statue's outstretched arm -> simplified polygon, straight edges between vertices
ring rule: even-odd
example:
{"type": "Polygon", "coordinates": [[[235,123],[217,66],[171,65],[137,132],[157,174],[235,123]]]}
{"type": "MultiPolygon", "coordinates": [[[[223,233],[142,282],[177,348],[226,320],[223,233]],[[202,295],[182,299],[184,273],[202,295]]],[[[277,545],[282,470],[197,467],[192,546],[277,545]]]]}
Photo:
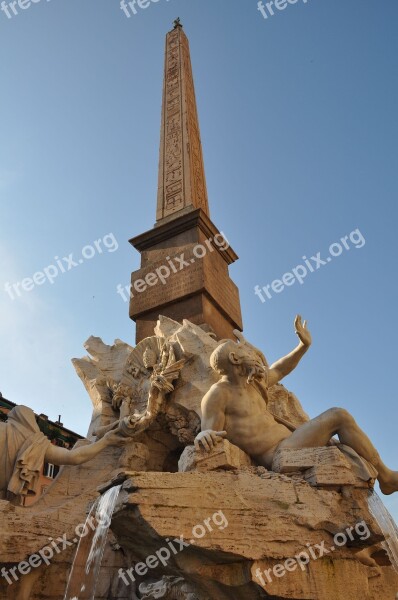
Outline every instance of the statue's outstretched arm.
{"type": "Polygon", "coordinates": [[[300,341],[298,345],[291,353],[272,364],[269,370],[269,378],[268,382],[270,387],[278,382],[294,370],[311,345],[312,341],[311,335],[307,327],[307,322],[301,323],[301,316],[296,316],[294,324],[296,333],[300,341]]]}
{"type": "Polygon", "coordinates": [[[109,446],[114,445],[116,446],[125,444],[125,439],[119,434],[113,431],[110,431],[100,440],[91,444],[70,450],[52,445],[49,445],[45,455],[45,461],[55,465],[80,465],[94,458],[104,449],[109,446]]]}

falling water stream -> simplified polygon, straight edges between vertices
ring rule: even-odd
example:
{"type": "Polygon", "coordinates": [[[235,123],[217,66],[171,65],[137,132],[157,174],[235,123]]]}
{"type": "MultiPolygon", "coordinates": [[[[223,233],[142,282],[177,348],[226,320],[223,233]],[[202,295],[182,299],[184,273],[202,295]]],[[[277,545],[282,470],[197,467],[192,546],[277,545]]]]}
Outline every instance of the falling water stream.
{"type": "Polygon", "coordinates": [[[66,590],[64,600],[94,600],[98,578],[108,533],[114,508],[122,485],[119,485],[111,488],[95,502],[87,518],[84,531],[89,533],[80,539],[68,581],[66,590]]]}
{"type": "Polygon", "coordinates": [[[386,540],[382,544],[387,553],[392,564],[395,570],[398,572],[398,529],[397,525],[377,493],[373,491],[370,493],[368,503],[370,512],[379,525],[386,540]]]}

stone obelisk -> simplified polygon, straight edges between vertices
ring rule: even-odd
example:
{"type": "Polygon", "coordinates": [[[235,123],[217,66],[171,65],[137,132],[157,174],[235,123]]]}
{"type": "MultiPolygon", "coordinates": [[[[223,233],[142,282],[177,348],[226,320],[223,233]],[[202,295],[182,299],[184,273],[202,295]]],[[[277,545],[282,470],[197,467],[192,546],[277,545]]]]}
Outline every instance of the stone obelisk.
{"type": "Polygon", "coordinates": [[[131,244],[141,253],[141,268],[132,274],[132,286],[130,306],[130,316],[136,323],[136,343],[153,334],[153,329],[160,314],[181,322],[185,318],[215,334],[219,338],[232,337],[232,329],[243,329],[238,289],[229,276],[228,266],[239,258],[227,243],[222,243],[222,236],[210,218],[203,157],[188,39],[178,18],[166,38],[165,63],[159,165],[159,178],[156,223],[154,228],[130,240],[131,244]]]}

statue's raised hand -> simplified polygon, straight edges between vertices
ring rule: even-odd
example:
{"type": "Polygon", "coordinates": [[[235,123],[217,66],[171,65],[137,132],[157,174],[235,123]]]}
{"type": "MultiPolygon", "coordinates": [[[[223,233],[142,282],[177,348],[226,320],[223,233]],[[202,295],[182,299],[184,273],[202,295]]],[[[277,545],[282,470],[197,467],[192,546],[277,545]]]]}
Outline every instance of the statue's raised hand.
{"type": "Polygon", "coordinates": [[[300,340],[305,347],[311,346],[312,338],[310,333],[307,327],[307,320],[302,323],[302,319],[300,315],[297,315],[294,323],[295,331],[300,340]]]}

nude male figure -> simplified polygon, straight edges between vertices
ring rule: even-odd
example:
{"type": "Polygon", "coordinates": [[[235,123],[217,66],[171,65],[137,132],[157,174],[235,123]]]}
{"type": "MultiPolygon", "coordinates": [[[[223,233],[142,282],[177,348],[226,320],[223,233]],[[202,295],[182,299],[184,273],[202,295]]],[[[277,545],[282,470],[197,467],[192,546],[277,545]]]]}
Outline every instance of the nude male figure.
{"type": "Polygon", "coordinates": [[[201,445],[209,452],[221,437],[225,437],[252,457],[258,464],[271,469],[274,456],[277,450],[284,448],[300,449],[304,448],[326,446],[333,436],[337,435],[341,443],[349,446],[376,468],[381,490],[387,495],[398,491],[398,472],[390,470],[382,461],[377,451],[369,439],[346,410],[341,408],[333,408],[302,425],[292,432],[291,428],[277,421],[267,408],[267,389],[273,386],[294,370],[311,345],[311,335],[305,322],[301,323],[301,316],[295,318],[295,330],[300,342],[292,352],[269,367],[263,355],[247,343],[239,332],[233,332],[242,343],[230,341],[222,342],[211,355],[210,361],[212,368],[222,376],[219,382],[213,385],[202,401],[202,418],[201,431],[196,438],[195,445],[198,450],[201,445]]]}

